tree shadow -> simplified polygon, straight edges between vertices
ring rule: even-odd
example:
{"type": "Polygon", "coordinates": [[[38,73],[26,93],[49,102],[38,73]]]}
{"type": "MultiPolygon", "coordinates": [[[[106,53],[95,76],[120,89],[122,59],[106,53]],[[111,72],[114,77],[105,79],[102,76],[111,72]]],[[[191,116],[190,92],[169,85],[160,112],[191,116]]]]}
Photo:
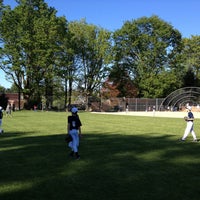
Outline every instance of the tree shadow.
{"type": "Polygon", "coordinates": [[[1,163],[0,168],[1,172],[0,177],[0,198],[5,200],[10,199],[14,200],[17,199],[23,200],[32,199],[54,199],[93,200],[111,199],[116,200],[130,200],[134,199],[139,200],[144,200],[148,199],[156,200],[164,199],[168,200],[179,199],[184,200],[188,199],[192,200],[196,200],[199,194],[200,178],[200,173],[198,169],[200,152],[199,151],[199,144],[188,141],[184,143],[174,140],[173,135],[169,135],[153,136],[155,133],[147,133],[142,135],[104,134],[97,131],[86,134],[81,138],[80,149],[81,159],[78,161],[68,156],[69,150],[64,140],[64,133],[44,136],[29,136],[21,132],[15,133],[11,132],[0,138],[0,157],[1,163]]]}

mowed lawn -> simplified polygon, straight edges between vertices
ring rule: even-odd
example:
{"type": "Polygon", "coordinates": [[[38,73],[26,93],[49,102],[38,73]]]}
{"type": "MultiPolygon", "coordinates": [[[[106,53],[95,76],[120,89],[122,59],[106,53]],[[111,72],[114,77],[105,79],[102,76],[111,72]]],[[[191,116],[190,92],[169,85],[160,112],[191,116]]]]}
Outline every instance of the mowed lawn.
{"type": "MultiPolygon", "coordinates": [[[[177,141],[183,134],[186,125],[183,119],[150,117],[125,116],[114,115],[98,114],[83,112],[79,113],[83,125],[82,130],[83,134],[79,150],[81,156],[81,160],[76,160],[68,156],[69,150],[64,140],[66,132],[67,116],[71,113],[59,112],[49,112],[19,111],[13,113],[13,118],[4,117],[3,122],[4,134],[0,136],[0,199],[3,200],[77,200],[198,200],[200,193],[200,143],[194,143],[190,134],[186,142],[177,141]]],[[[195,122],[195,129],[196,133],[200,138],[200,122],[197,118],[195,122]]]]}

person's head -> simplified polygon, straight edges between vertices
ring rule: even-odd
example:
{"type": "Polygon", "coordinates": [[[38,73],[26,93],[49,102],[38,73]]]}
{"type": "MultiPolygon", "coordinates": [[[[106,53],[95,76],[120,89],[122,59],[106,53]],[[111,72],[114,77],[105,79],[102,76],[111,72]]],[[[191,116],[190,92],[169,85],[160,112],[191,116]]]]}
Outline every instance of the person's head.
{"type": "Polygon", "coordinates": [[[192,107],[191,106],[187,106],[187,110],[188,112],[192,110],[192,107]]]}
{"type": "Polygon", "coordinates": [[[77,114],[78,110],[76,107],[74,107],[71,109],[71,113],[75,115],[77,114]]]}

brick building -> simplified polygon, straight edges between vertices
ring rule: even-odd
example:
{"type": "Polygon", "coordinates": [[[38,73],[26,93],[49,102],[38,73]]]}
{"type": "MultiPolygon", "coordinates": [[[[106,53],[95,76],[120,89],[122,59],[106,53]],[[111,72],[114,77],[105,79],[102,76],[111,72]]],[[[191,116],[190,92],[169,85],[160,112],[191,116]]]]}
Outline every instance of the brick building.
{"type": "MultiPolygon", "coordinates": [[[[19,110],[19,100],[18,93],[6,93],[4,94],[0,94],[1,102],[5,102],[2,104],[5,104],[10,103],[13,109],[14,108],[15,110],[19,110]],[[1,99],[4,98],[4,100],[1,99]]],[[[20,109],[23,109],[24,107],[25,100],[24,99],[23,94],[21,94],[20,101],[20,109]]],[[[6,105],[0,105],[4,107],[5,110],[6,105]]]]}

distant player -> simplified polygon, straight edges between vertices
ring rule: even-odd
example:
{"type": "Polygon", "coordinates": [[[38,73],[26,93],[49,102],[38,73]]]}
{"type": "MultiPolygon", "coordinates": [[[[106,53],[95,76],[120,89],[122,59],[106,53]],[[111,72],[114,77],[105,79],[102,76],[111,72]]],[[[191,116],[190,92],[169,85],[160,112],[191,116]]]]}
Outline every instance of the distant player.
{"type": "Polygon", "coordinates": [[[192,110],[191,106],[187,106],[187,116],[184,117],[185,121],[187,122],[187,126],[186,126],[184,134],[182,138],[181,137],[181,141],[185,141],[185,140],[189,134],[190,133],[191,133],[193,137],[193,141],[196,142],[198,141],[196,135],[194,131],[194,127],[193,123],[194,119],[194,116],[191,110],[192,110]]]}

